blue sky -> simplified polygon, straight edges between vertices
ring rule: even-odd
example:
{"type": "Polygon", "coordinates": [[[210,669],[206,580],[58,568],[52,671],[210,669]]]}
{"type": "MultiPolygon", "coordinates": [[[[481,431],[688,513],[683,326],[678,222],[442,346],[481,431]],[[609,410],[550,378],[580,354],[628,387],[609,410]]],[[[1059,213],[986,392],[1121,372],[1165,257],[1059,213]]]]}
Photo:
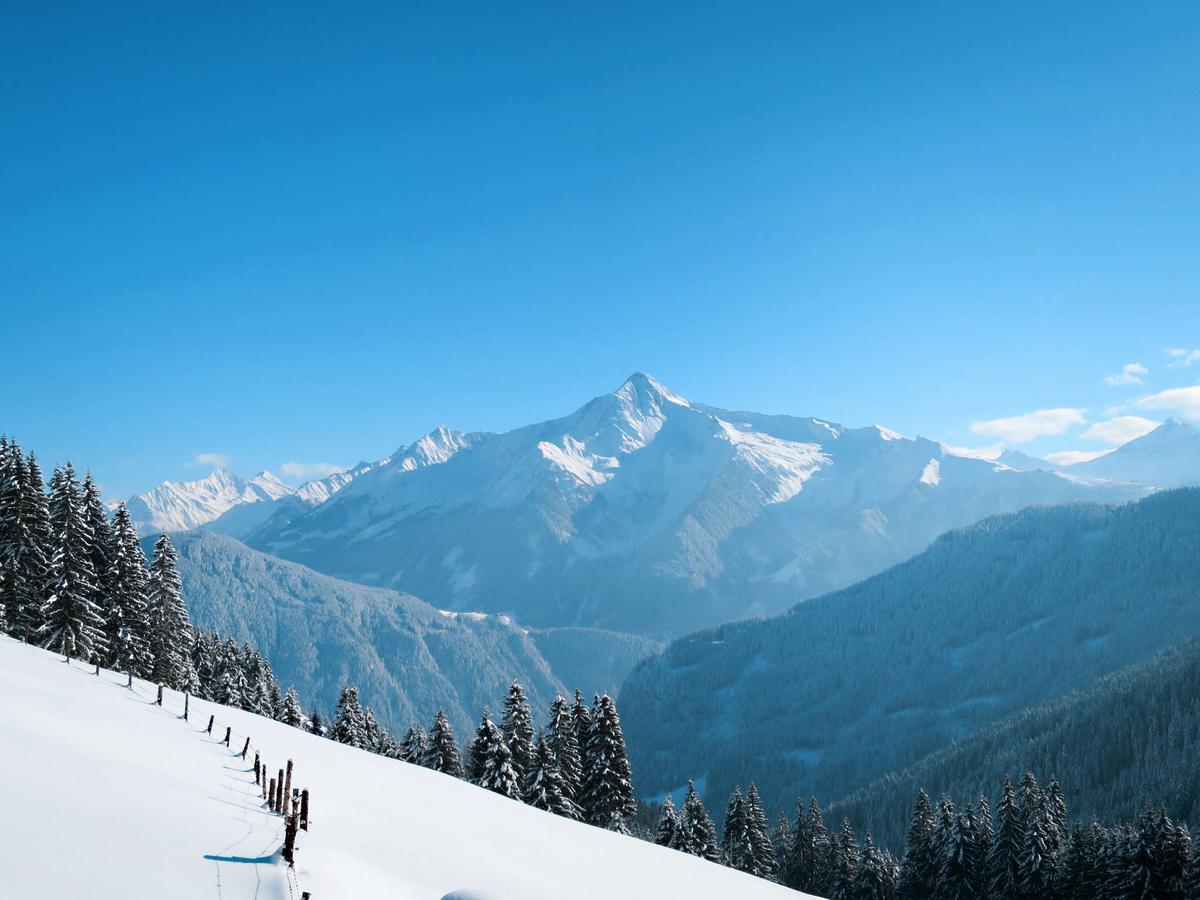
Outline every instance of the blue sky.
{"type": "Polygon", "coordinates": [[[5,163],[0,170],[0,307],[7,386],[0,398],[0,426],[45,458],[91,466],[112,496],[205,472],[202,458],[229,457],[235,471],[350,463],[384,454],[442,422],[465,429],[503,429],[567,412],[641,368],[684,395],[718,405],[873,423],[970,447],[1018,446],[1030,452],[1097,451],[1144,425],[1112,418],[1200,415],[1200,189],[1200,7],[1193,3],[361,4],[353,11],[307,4],[6,5],[0,34],[5,163]]]}

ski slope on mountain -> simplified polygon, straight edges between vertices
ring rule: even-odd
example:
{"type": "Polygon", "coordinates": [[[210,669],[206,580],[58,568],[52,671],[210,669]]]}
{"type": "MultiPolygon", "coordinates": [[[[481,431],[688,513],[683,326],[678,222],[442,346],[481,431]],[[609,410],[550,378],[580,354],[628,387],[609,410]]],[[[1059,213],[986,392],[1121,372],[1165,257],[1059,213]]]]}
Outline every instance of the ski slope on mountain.
{"type": "Polygon", "coordinates": [[[84,666],[0,636],[0,697],[4,698],[4,726],[0,731],[0,793],[6,825],[0,845],[0,894],[24,900],[76,897],[92,900],[297,898],[306,890],[317,900],[380,898],[506,900],[648,898],[770,898],[803,897],[776,885],[642,841],[561,819],[440,774],[337,744],[255,715],[193,699],[188,722],[181,719],[183,697],[169,690],[162,708],[154,704],[155,687],[137,680],[129,690],[122,675],[84,666]],[[266,811],[251,770],[255,750],[273,771],[295,761],[295,784],[311,792],[311,829],[299,835],[294,871],[282,864],[283,820],[266,811]],[[245,737],[251,737],[250,766],[239,757],[245,737]],[[226,725],[233,729],[232,750],[221,743],[226,725]],[[211,737],[204,732],[210,713],[217,720],[211,737]]]}

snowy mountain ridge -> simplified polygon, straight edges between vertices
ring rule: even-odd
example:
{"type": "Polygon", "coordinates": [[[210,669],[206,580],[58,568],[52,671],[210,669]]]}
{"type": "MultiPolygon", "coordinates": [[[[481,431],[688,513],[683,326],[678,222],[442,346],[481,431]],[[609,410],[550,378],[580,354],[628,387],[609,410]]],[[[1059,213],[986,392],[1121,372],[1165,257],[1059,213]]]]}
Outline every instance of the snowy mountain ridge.
{"type": "Polygon", "coordinates": [[[414,465],[382,465],[354,479],[326,501],[295,516],[271,518],[242,535],[249,545],[341,578],[408,591],[447,609],[506,613],[526,625],[588,625],[663,637],[712,623],[778,611],[801,599],[851,583],[921,551],[940,532],[1035,503],[1133,499],[1151,487],[1040,467],[962,457],[934,440],[906,438],[880,425],[852,429],[820,419],[726,410],[689,401],[641,372],[567,416],[501,433],[465,434],[442,428],[405,449],[414,465]]]}

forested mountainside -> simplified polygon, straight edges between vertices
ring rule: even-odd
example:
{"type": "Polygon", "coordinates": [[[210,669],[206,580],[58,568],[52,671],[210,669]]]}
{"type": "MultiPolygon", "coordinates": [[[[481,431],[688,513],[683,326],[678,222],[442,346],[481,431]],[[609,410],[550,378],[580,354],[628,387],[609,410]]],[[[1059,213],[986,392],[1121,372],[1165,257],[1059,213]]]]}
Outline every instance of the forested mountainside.
{"type": "Polygon", "coordinates": [[[963,457],[931,439],[903,437],[881,426],[849,428],[820,419],[725,410],[690,402],[638,372],[615,391],[596,398],[567,416],[498,434],[465,434],[442,428],[429,437],[423,465],[406,467],[393,458],[360,474],[311,510],[286,509],[243,535],[247,545],[340,578],[410,592],[442,608],[509,614],[528,627],[589,626],[667,638],[713,624],[782,611],[801,599],[838,589],[912,556],[946,530],[1032,504],[1090,500],[1106,502],[1143,496],[1151,487],[963,457]]]}
{"type": "Polygon", "coordinates": [[[280,683],[297,687],[304,701],[323,711],[333,709],[343,686],[357,683],[363,698],[390,729],[401,732],[412,724],[429,722],[443,708],[460,734],[473,727],[480,708],[500,703],[513,680],[521,681],[537,708],[546,708],[557,692],[567,694],[577,686],[590,691],[615,690],[631,667],[659,646],[645,638],[584,629],[562,629],[547,633],[530,633],[505,617],[476,614],[447,614],[410,595],[345,582],[252,550],[230,537],[203,531],[175,535],[185,600],[196,625],[255,644],[269,658],[280,683]],[[557,670],[546,657],[559,661],[557,670]]]}
{"type": "Polygon", "coordinates": [[[1154,657],[1104,677],[1090,687],[1030,708],[945,747],[904,770],[890,774],[829,807],[829,817],[835,822],[846,816],[860,829],[869,829],[883,845],[902,847],[914,797],[921,788],[932,797],[975,797],[995,790],[997,773],[1008,773],[1016,780],[1026,769],[1055,775],[1072,802],[1072,814],[1077,820],[1132,821],[1148,806],[1160,808],[1177,822],[1200,823],[1200,642],[1191,639],[1154,657]]]}
{"type": "Polygon", "coordinates": [[[1184,488],[1118,507],[1089,504],[1029,509],[946,534],[915,558],[848,589],[800,604],[783,616],[708,629],[671,644],[663,654],[637,667],[620,692],[633,763],[645,795],[681,787],[689,778],[704,779],[709,795],[722,797],[737,783],[755,779],[769,805],[787,803],[799,793],[838,798],[1008,715],[1077,689],[1200,631],[1200,490],[1184,488]]]}

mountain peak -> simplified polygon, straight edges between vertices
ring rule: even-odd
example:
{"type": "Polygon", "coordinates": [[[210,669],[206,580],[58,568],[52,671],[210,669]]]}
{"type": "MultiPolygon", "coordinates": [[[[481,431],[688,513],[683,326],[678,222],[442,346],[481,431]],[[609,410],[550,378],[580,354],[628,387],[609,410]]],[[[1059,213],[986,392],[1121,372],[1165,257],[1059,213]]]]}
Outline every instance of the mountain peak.
{"type": "Polygon", "coordinates": [[[643,400],[652,400],[659,404],[664,401],[685,407],[691,405],[689,401],[671,392],[668,388],[651,376],[639,370],[632,373],[614,393],[617,397],[637,404],[643,400]]]}

